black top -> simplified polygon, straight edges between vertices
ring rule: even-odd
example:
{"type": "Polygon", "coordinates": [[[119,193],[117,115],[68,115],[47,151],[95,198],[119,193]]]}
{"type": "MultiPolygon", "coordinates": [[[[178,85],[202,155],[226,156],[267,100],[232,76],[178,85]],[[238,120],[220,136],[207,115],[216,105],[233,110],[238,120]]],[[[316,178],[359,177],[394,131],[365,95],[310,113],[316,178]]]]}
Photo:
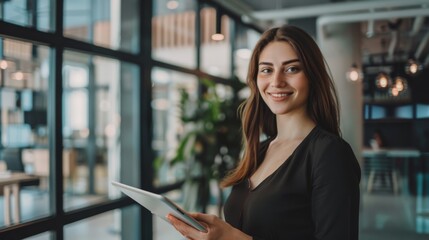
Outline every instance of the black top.
{"type": "MultiPolygon", "coordinates": [[[[225,204],[224,212],[226,221],[247,234],[252,236],[254,240],[278,240],[282,239],[303,240],[317,239],[322,240],[358,240],[359,196],[360,167],[352,150],[347,142],[340,138],[323,130],[319,127],[315,127],[299,145],[288,159],[276,170],[254,189],[250,189],[248,179],[234,186],[230,195],[225,204]]],[[[271,140],[267,140],[261,144],[260,158],[263,158],[271,140]]]]}

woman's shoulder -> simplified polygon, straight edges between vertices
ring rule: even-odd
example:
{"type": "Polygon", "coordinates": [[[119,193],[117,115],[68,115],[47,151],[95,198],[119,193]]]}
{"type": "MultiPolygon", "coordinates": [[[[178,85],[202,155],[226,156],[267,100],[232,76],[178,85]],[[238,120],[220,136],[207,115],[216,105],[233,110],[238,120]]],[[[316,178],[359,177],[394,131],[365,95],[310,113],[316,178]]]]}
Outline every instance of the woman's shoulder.
{"type": "Polygon", "coordinates": [[[310,140],[309,149],[311,151],[317,153],[318,156],[322,156],[327,154],[330,155],[332,154],[340,157],[346,155],[355,157],[350,144],[341,137],[326,130],[320,127],[316,127],[315,132],[310,140]]]}
{"type": "Polygon", "coordinates": [[[331,146],[333,145],[337,147],[349,147],[349,144],[341,137],[322,128],[318,126],[315,127],[315,132],[311,140],[312,144],[318,146],[318,145],[325,146],[331,146]]]}

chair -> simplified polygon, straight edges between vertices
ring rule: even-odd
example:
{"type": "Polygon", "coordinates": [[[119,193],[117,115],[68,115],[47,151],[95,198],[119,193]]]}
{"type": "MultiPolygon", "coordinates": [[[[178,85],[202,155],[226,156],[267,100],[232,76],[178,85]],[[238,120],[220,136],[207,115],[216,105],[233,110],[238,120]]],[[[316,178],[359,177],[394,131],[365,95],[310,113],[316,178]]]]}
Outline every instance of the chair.
{"type": "MultiPolygon", "coordinates": [[[[1,150],[0,158],[6,163],[7,169],[8,170],[9,170],[13,172],[25,172],[24,165],[21,157],[22,149],[20,148],[5,148],[1,150]]],[[[37,186],[40,184],[40,180],[36,180],[32,181],[28,181],[20,183],[20,187],[31,186],[37,186]]]]}
{"type": "Polygon", "coordinates": [[[379,152],[381,153],[376,153],[371,157],[366,158],[366,162],[365,163],[367,171],[369,171],[369,175],[367,185],[367,192],[370,193],[375,189],[383,191],[384,190],[392,190],[394,194],[399,193],[399,176],[397,168],[396,168],[394,159],[388,158],[384,152],[379,152]],[[378,185],[375,184],[378,183],[378,185]]]}

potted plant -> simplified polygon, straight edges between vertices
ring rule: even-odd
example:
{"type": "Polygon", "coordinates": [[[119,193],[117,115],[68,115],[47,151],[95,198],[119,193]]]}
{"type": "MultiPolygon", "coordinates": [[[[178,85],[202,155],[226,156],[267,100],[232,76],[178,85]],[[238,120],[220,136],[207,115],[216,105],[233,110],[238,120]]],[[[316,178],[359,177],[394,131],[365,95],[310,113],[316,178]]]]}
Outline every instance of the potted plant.
{"type": "Polygon", "coordinates": [[[219,182],[225,175],[230,170],[234,167],[240,156],[242,140],[241,127],[241,122],[237,110],[242,101],[238,96],[239,91],[245,87],[245,84],[236,79],[231,80],[232,97],[223,99],[218,96],[215,83],[206,79],[202,79],[202,93],[200,98],[196,101],[192,100],[184,89],[181,92],[181,99],[179,105],[181,112],[181,120],[184,126],[185,131],[180,138],[180,142],[175,156],[170,163],[173,165],[181,162],[185,164],[187,170],[185,182],[183,188],[185,198],[184,203],[186,209],[191,209],[196,211],[207,212],[207,207],[211,201],[211,183],[215,182],[219,192],[218,205],[219,214],[223,205],[223,192],[219,187],[219,182]]]}

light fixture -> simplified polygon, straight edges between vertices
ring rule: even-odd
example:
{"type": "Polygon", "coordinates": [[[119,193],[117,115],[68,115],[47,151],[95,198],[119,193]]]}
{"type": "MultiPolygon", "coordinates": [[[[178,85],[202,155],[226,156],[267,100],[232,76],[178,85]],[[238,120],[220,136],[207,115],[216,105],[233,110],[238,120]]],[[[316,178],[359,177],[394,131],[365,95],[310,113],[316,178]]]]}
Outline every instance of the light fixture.
{"type": "Polygon", "coordinates": [[[396,76],[398,77],[395,77],[394,84],[393,86],[396,88],[399,93],[404,92],[407,90],[408,86],[407,80],[404,78],[400,76],[396,76]]]}
{"type": "Polygon", "coordinates": [[[390,76],[386,73],[385,72],[381,72],[377,75],[376,80],[376,87],[380,89],[387,89],[391,84],[391,80],[390,76]]]}
{"type": "Polygon", "coordinates": [[[215,29],[215,33],[211,36],[212,40],[216,41],[220,41],[224,40],[225,36],[223,35],[221,30],[222,20],[222,15],[219,9],[216,9],[216,16],[215,23],[216,25],[215,29]]]}
{"type": "Polygon", "coordinates": [[[7,61],[3,59],[3,60],[0,61],[0,68],[4,70],[8,68],[8,62],[7,61]]]}
{"type": "Polygon", "coordinates": [[[0,62],[0,69],[3,70],[10,69],[8,70],[13,69],[15,68],[15,63],[12,61],[7,60],[5,59],[1,59],[0,62]]]}
{"type": "Polygon", "coordinates": [[[408,85],[406,79],[400,76],[396,76],[394,80],[394,82],[388,92],[390,96],[397,97],[401,95],[404,95],[407,90],[408,85]]]}
{"type": "Polygon", "coordinates": [[[175,0],[171,0],[166,3],[166,7],[171,10],[177,9],[179,6],[179,2],[175,0]]]}
{"type": "Polygon", "coordinates": [[[362,71],[358,68],[356,64],[353,64],[349,70],[346,75],[347,80],[351,81],[352,82],[357,82],[362,80],[363,76],[362,71]]]}
{"type": "Polygon", "coordinates": [[[31,78],[31,74],[29,73],[25,73],[21,71],[17,71],[13,73],[11,73],[11,79],[18,81],[29,80],[31,78]]]}
{"type": "Polygon", "coordinates": [[[417,59],[411,58],[407,61],[407,62],[405,66],[405,72],[409,75],[415,75],[420,72],[423,68],[423,65],[416,60],[417,59]]]}

